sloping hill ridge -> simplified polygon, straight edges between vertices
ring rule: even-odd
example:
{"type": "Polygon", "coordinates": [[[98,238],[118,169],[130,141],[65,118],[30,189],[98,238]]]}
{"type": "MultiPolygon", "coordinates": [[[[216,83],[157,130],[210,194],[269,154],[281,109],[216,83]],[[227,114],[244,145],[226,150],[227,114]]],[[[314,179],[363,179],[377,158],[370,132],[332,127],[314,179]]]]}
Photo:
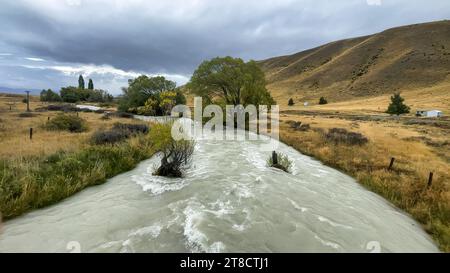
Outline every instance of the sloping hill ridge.
{"type": "Polygon", "coordinates": [[[405,26],[391,29],[377,34],[334,42],[312,49],[286,56],[272,58],[259,62],[267,77],[268,87],[275,99],[288,96],[294,96],[299,99],[316,99],[322,95],[335,101],[342,101],[358,97],[373,97],[400,91],[431,87],[450,82],[450,20],[405,26]]]}

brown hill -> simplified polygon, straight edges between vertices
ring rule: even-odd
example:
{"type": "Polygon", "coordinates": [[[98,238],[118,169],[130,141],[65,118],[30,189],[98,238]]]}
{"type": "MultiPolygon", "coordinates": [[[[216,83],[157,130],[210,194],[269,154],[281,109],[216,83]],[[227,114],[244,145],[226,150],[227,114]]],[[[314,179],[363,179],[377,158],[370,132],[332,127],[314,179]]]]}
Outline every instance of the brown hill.
{"type": "MultiPolygon", "coordinates": [[[[343,101],[365,97],[376,97],[398,91],[405,92],[442,85],[447,86],[450,82],[450,20],[405,26],[387,30],[377,34],[334,42],[312,49],[286,56],[272,58],[259,62],[267,76],[268,88],[276,99],[285,99],[292,96],[297,100],[315,100],[324,95],[330,101],[343,101]]],[[[441,88],[442,92],[450,92],[447,88],[441,88]]]]}

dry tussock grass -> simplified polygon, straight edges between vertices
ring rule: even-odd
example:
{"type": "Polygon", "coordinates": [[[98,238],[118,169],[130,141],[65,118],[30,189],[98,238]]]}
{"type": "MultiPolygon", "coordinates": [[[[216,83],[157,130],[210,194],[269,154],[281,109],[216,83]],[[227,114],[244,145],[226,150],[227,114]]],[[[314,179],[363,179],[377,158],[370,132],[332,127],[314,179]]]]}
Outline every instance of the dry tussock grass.
{"type": "Polygon", "coordinates": [[[379,123],[375,122],[358,122],[357,126],[353,121],[306,116],[293,116],[285,115],[282,120],[302,121],[311,124],[312,130],[304,132],[292,129],[287,122],[281,122],[281,140],[303,153],[314,157],[331,166],[346,172],[366,187],[384,197],[398,207],[409,213],[424,226],[425,230],[429,232],[439,244],[442,250],[450,252],[450,194],[448,182],[450,181],[450,170],[448,162],[442,153],[449,154],[448,147],[431,147],[419,140],[404,140],[404,138],[426,134],[428,138],[441,139],[445,133],[440,128],[430,128],[430,130],[420,131],[421,127],[404,125],[388,122],[379,123]],[[344,128],[350,131],[361,133],[369,139],[369,143],[362,145],[353,145],[331,142],[324,136],[328,129],[333,127],[344,128]],[[426,187],[430,171],[434,171],[434,180],[431,188],[426,187]],[[391,156],[396,158],[393,171],[387,170],[391,156]]]}
{"type": "MultiPolygon", "coordinates": [[[[43,156],[53,154],[60,151],[70,152],[77,151],[88,146],[90,136],[97,130],[106,130],[112,127],[115,122],[137,123],[142,123],[131,119],[119,118],[102,119],[102,114],[80,112],[79,116],[87,121],[89,130],[82,133],[73,133],[61,131],[49,131],[44,129],[43,126],[48,120],[53,118],[61,112],[33,112],[34,117],[26,118],[20,118],[19,114],[26,111],[26,104],[21,102],[22,97],[10,97],[0,96],[0,158],[19,158],[33,156],[43,156]],[[33,140],[29,139],[29,129],[33,127],[33,140]],[[9,109],[9,103],[16,103],[11,112],[9,109]]],[[[31,110],[48,105],[39,101],[37,97],[32,97],[30,106],[31,110]]]]}

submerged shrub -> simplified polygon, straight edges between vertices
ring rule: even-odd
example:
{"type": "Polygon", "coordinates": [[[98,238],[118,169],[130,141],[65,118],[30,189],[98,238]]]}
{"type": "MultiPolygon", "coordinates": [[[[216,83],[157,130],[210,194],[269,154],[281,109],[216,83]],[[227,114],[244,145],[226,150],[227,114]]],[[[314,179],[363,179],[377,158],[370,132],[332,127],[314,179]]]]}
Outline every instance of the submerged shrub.
{"type": "Polygon", "coordinates": [[[85,120],[81,118],[74,115],[70,115],[60,114],[55,117],[47,122],[44,127],[48,130],[64,131],[75,132],[83,132],[87,130],[87,125],[85,120]]]}
{"type": "Polygon", "coordinates": [[[169,177],[182,177],[184,170],[190,165],[194,151],[195,143],[194,141],[186,140],[174,140],[171,135],[171,123],[167,124],[159,124],[155,125],[156,129],[151,131],[150,138],[154,144],[157,150],[161,152],[162,154],[161,164],[154,173],[153,175],[169,177]]]}
{"type": "Polygon", "coordinates": [[[333,142],[337,144],[342,143],[350,145],[363,145],[367,143],[368,139],[363,135],[361,133],[351,132],[343,128],[332,128],[328,130],[328,132],[324,135],[327,141],[333,142]]]}
{"type": "Polygon", "coordinates": [[[276,153],[275,150],[267,161],[267,165],[270,167],[276,168],[284,171],[290,173],[292,165],[292,161],[287,157],[289,156],[280,153],[276,153]]]}
{"type": "Polygon", "coordinates": [[[134,115],[130,113],[122,112],[113,112],[115,113],[111,113],[108,115],[120,118],[134,118],[134,115]]]}

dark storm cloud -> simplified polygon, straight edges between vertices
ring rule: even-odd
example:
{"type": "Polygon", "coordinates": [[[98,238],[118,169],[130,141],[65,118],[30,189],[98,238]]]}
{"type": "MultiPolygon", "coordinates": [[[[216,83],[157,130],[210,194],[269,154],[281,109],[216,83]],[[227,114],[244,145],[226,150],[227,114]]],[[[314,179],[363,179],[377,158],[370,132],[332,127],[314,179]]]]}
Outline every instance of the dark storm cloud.
{"type": "Polygon", "coordinates": [[[284,0],[280,1],[179,1],[157,1],[65,0],[19,1],[7,0],[0,11],[0,52],[9,51],[60,63],[107,65],[126,71],[137,71],[147,73],[162,73],[188,76],[202,60],[217,56],[231,55],[248,59],[260,59],[292,53],[335,40],[374,33],[393,26],[450,18],[450,1],[444,0],[428,1],[385,0],[301,1],[284,0]]]}

